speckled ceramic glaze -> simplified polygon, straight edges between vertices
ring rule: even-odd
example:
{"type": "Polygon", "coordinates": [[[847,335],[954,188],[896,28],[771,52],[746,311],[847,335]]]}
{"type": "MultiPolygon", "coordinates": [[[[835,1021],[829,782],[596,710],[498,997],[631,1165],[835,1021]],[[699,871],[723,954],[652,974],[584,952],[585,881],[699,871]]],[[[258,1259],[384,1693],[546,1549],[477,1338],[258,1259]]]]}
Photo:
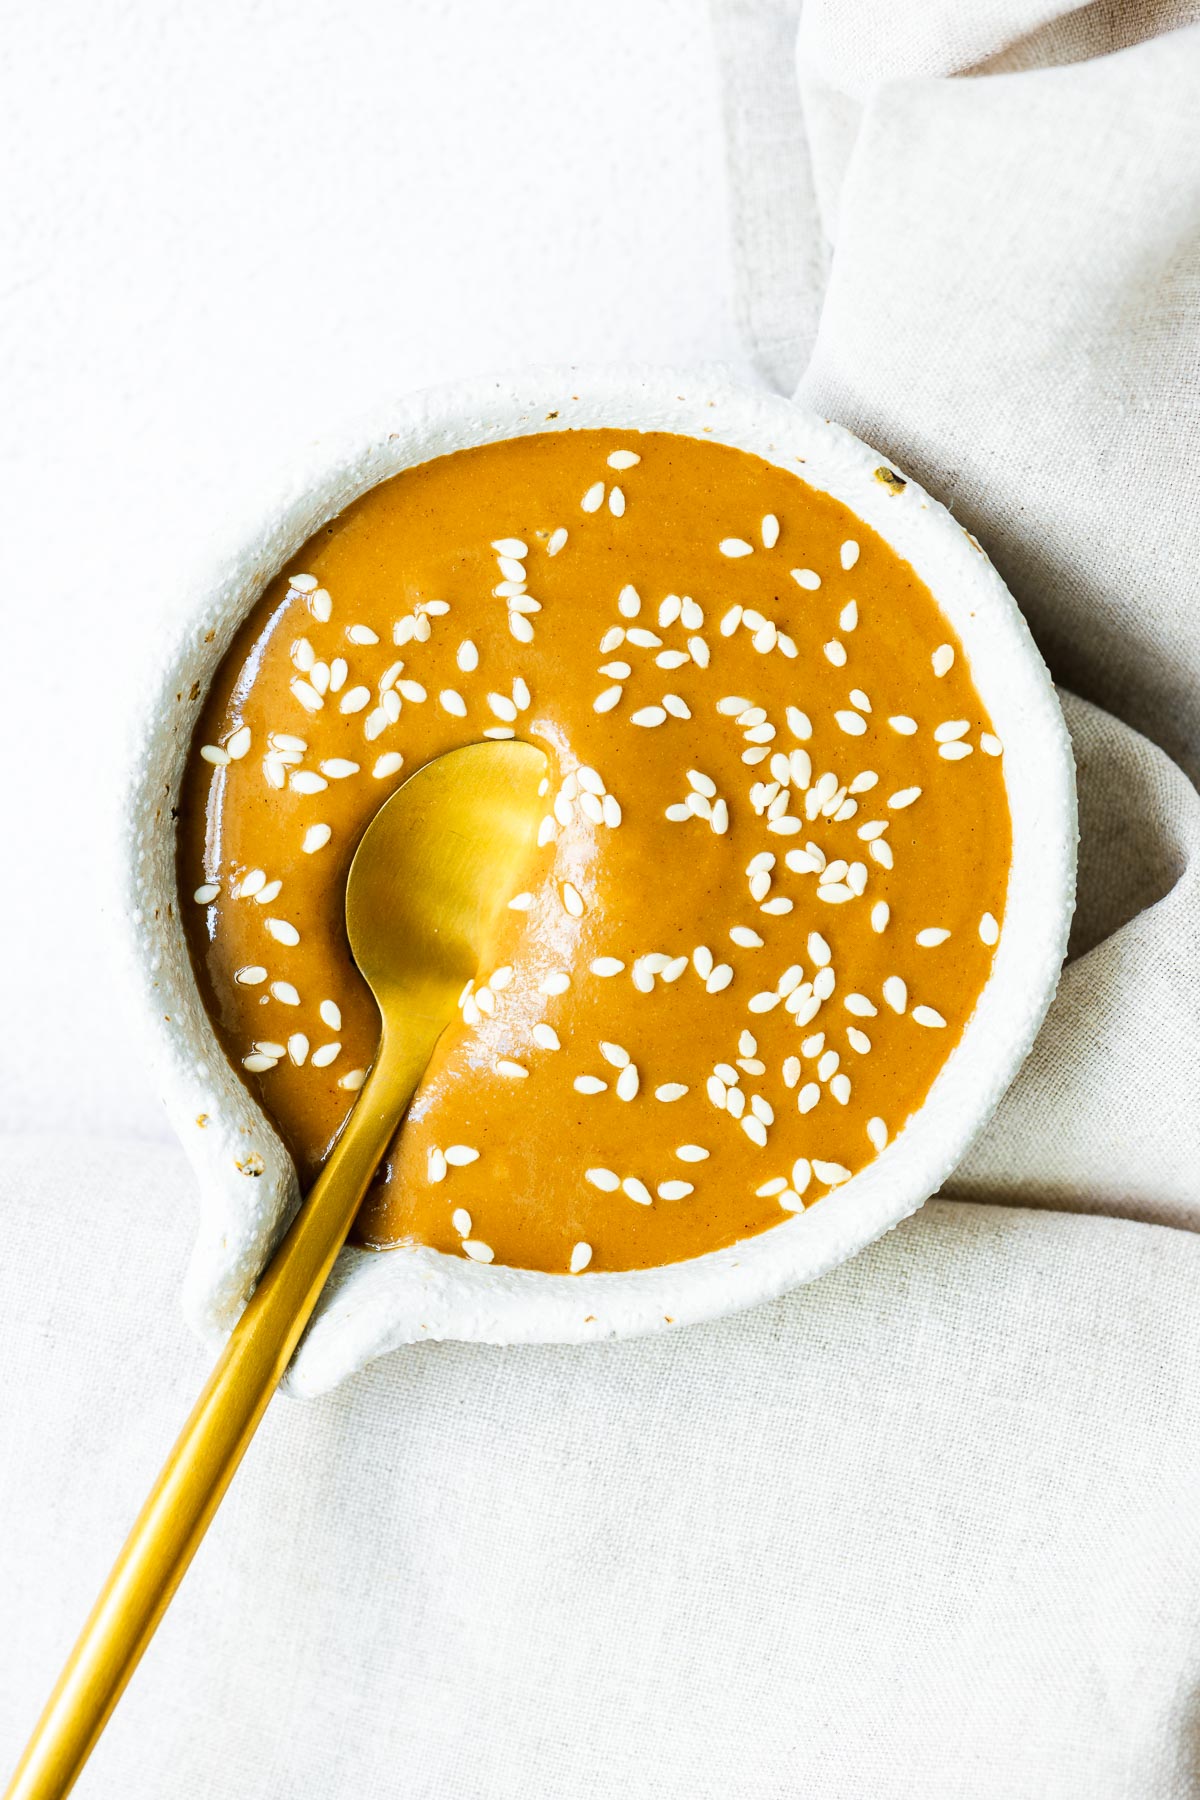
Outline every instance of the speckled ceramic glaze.
{"type": "Polygon", "coordinates": [[[317,1394],[385,1351],[422,1339],[456,1338],[497,1343],[599,1340],[677,1327],[753,1304],[819,1276],[910,1214],[944,1181],[988,1118],[1026,1055],[1055,989],[1073,905],[1076,835],[1073,767],[1067,734],[1046,669],[1006,588],[979,547],[942,506],[847,432],[778,398],[667,370],[565,370],[429,390],[389,406],[352,442],[314,445],[256,534],[197,584],[185,631],[169,651],[132,746],[124,860],[130,947],[161,1093],[199,1179],[201,1222],[183,1299],[192,1325],[210,1336],[228,1329],[298,1198],[295,1172],[278,1136],[221,1051],[198,996],[179,918],[172,809],[201,699],[237,627],[270,579],[313,532],[370,487],[409,466],[459,449],[531,433],[590,427],[664,430],[709,438],[761,456],[841,500],[915,567],[961,639],[978,692],[1005,747],[1004,769],[1013,825],[1013,853],[1003,933],[978,1007],[919,1112],[877,1160],[811,1208],[740,1244],[663,1268],[572,1276],[485,1266],[425,1248],[344,1251],[288,1379],[293,1392],[317,1394]]]}

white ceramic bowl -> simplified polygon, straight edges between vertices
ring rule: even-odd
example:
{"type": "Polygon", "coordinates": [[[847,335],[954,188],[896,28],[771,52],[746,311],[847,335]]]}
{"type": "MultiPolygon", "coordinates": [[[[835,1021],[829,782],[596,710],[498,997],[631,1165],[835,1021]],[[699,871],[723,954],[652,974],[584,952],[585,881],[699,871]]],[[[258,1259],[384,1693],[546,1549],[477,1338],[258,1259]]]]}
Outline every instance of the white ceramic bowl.
{"type": "Polygon", "coordinates": [[[1013,856],[1002,939],[976,1011],[920,1111],[879,1158],[813,1208],[737,1245],[659,1269],[571,1276],[483,1266],[425,1248],[344,1252],[290,1376],[292,1391],[321,1392],[384,1351],[421,1339],[458,1338],[496,1343],[589,1341],[656,1331],[729,1313],[814,1279],[894,1226],[937,1190],[991,1114],[1029,1049],[1056,987],[1073,905],[1076,831],[1073,767],[1067,734],[1047,672],[1010,594],[975,541],[910,479],[899,491],[875,475],[885,460],[842,429],[772,396],[664,369],[559,369],[426,391],[391,405],[350,444],[315,444],[251,539],[198,583],[184,632],[165,654],[161,681],[138,724],[131,761],[125,860],[131,951],[161,1093],[199,1180],[201,1217],[184,1299],[188,1317],[205,1334],[227,1330],[297,1198],[296,1177],[281,1141],[218,1047],[195,986],[178,914],[172,808],[202,697],[237,626],[273,576],[314,531],[369,488],[403,468],[461,448],[515,436],[589,426],[664,430],[708,438],[758,454],[847,504],[918,570],[962,641],[980,694],[1006,747],[1004,769],[1013,823],[1013,856]]]}

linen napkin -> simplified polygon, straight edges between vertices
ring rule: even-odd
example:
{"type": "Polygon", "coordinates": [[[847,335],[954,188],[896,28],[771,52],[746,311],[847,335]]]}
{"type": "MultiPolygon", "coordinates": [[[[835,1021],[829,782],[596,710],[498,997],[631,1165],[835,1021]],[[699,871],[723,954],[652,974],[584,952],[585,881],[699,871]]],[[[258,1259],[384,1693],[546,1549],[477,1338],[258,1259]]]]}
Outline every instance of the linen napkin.
{"type": "MultiPolygon", "coordinates": [[[[817,1285],[739,1317],[658,1339],[569,1349],[429,1345],[387,1358],[321,1401],[274,1404],[207,1541],[77,1789],[80,1800],[842,1800],[1183,1800],[1199,1792],[1200,1588],[1196,1455],[1200,1434],[1200,1235],[1117,1220],[938,1202],[817,1285]]],[[[176,1149],[0,1141],[0,1201],[9,1266],[26,1270],[0,1310],[0,1768],[9,1766],[201,1375],[205,1353],[185,1335],[167,1293],[187,1254],[178,1214],[189,1176],[176,1149]]]]}

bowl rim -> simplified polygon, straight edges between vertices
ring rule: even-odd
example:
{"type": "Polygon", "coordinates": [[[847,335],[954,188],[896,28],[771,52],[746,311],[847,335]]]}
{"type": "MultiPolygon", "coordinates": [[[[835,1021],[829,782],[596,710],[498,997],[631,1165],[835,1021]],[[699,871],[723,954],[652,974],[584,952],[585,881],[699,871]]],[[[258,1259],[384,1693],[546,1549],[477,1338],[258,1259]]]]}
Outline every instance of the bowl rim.
{"type": "Polygon", "coordinates": [[[294,1392],[320,1393],[383,1352],[422,1338],[455,1338],[496,1343],[581,1342],[636,1335],[722,1316],[815,1279],[895,1226],[938,1190],[990,1117],[1027,1054],[1055,991],[1073,910],[1077,830],[1074,767],[1069,738],[1049,675],[1014,599],[974,538],[900,468],[840,427],[773,393],[667,367],[554,367],[448,384],[404,396],[335,438],[314,441],[292,457],[288,483],[255,518],[232,553],[216,558],[193,583],[180,627],[163,643],[144,709],[132,724],[123,812],[122,870],[130,973],[156,1083],[200,1184],[200,1217],[183,1299],[190,1322],[208,1336],[227,1331],[298,1200],[295,1172],[280,1138],[220,1051],[190,970],[175,883],[174,800],[199,706],[234,631],[269,580],[309,536],[361,493],[407,466],[474,445],[543,431],[616,426],[632,431],[667,430],[752,451],[844,502],[918,570],[959,637],[1001,741],[1014,840],[1004,925],[989,979],[967,1026],[922,1106],[882,1154],[811,1209],[725,1249],[647,1270],[574,1276],[483,1266],[425,1248],[344,1251],[288,1379],[294,1392]]]}

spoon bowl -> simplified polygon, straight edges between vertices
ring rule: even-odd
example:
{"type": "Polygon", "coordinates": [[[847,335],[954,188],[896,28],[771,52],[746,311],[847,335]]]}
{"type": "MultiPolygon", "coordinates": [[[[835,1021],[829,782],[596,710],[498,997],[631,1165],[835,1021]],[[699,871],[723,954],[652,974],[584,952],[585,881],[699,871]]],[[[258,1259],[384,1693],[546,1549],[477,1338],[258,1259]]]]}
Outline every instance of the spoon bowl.
{"type": "Polygon", "coordinates": [[[352,953],[380,1008],[385,1039],[392,1021],[403,1022],[420,1013],[446,1022],[461,990],[485,959],[517,874],[534,846],[538,818],[537,791],[549,768],[544,753],[526,742],[512,740],[470,745],[438,757],[415,772],[378,811],[361,839],[348,875],[345,921],[352,953]]]}

